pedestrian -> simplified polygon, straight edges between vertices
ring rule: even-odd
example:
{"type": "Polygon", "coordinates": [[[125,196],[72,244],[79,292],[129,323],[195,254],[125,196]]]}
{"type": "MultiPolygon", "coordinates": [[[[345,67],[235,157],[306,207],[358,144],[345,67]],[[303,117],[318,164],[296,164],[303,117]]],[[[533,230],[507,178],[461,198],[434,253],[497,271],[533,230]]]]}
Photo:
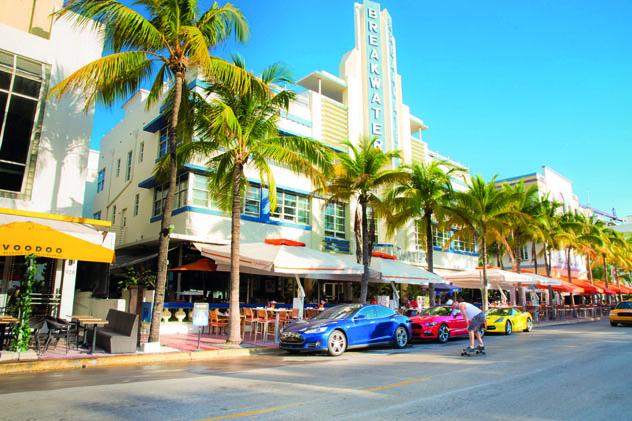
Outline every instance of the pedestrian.
{"type": "Polygon", "coordinates": [[[477,307],[464,301],[460,302],[456,300],[447,300],[446,305],[451,306],[453,311],[458,308],[466,321],[469,336],[470,346],[463,351],[472,352],[476,350],[483,351],[486,349],[482,338],[481,331],[485,324],[485,319],[484,312],[477,307]],[[475,345],[475,339],[479,341],[478,349],[475,345]]]}

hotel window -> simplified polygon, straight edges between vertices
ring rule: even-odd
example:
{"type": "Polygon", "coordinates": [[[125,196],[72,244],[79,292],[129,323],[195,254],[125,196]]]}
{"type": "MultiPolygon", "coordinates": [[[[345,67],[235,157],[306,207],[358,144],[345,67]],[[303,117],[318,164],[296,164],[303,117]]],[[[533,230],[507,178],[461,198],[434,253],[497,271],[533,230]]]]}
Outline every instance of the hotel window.
{"type": "Polygon", "coordinates": [[[306,225],[310,225],[310,198],[304,195],[300,195],[284,191],[278,190],[277,193],[277,206],[275,212],[270,215],[274,218],[293,222],[306,225]]]}
{"type": "Polygon", "coordinates": [[[324,232],[326,237],[332,237],[342,239],[346,239],[346,228],[345,223],[346,217],[345,204],[339,203],[328,203],[325,209],[325,228],[324,232]]]}
{"type": "Polygon", "coordinates": [[[160,130],[159,139],[158,158],[162,157],[167,153],[168,149],[168,131],[166,127],[164,127],[160,130]]]}
{"type": "Polygon", "coordinates": [[[472,253],[475,252],[475,246],[473,242],[468,240],[460,239],[456,239],[456,238],[452,240],[451,244],[451,248],[456,251],[472,253]]]}
{"type": "Polygon", "coordinates": [[[367,219],[369,222],[368,228],[370,229],[371,225],[370,225],[372,222],[374,229],[374,235],[372,240],[370,240],[374,243],[378,243],[379,233],[379,223],[378,219],[374,215],[373,209],[369,206],[367,209],[367,219]]]}
{"type": "Polygon", "coordinates": [[[144,158],[144,141],[141,141],[139,145],[138,156],[138,163],[142,163],[144,158]]]}
{"type": "Polygon", "coordinates": [[[121,162],[121,158],[117,159],[116,166],[115,176],[118,177],[120,176],[121,162]]]}
{"type": "Polygon", "coordinates": [[[133,212],[133,216],[137,216],[139,212],[139,195],[138,192],[135,196],[133,212]]]}
{"type": "Polygon", "coordinates": [[[244,206],[242,214],[256,217],[260,216],[261,190],[258,185],[249,184],[246,191],[245,201],[244,206]]]}
{"type": "MultiPolygon", "coordinates": [[[[189,173],[185,173],[178,176],[175,193],[175,200],[173,209],[179,208],[187,204],[188,178],[189,173]]],[[[166,202],[167,190],[167,184],[155,187],[154,192],[153,210],[152,215],[157,216],[162,214],[166,202]]]]}
{"type": "Polygon", "coordinates": [[[126,170],[125,180],[128,181],[131,179],[132,165],[133,158],[132,151],[128,151],[127,157],[126,170]]]}
{"type": "Polygon", "coordinates": [[[424,228],[420,220],[415,223],[414,240],[415,238],[415,250],[418,251],[425,251],[426,247],[426,240],[424,228]]]}
{"type": "Polygon", "coordinates": [[[93,213],[93,219],[100,220],[101,218],[101,211],[100,211],[93,213]]]}
{"type": "Polygon", "coordinates": [[[116,223],[116,211],[117,209],[115,204],[112,209],[112,216],[111,221],[113,225],[116,223]]]}
{"type": "Polygon", "coordinates": [[[98,171],[97,184],[97,193],[102,191],[104,190],[105,174],[105,168],[98,171]]]}
{"type": "Polygon", "coordinates": [[[16,193],[22,192],[24,186],[28,184],[24,180],[33,176],[30,170],[34,163],[34,159],[28,159],[32,141],[39,136],[38,123],[40,111],[39,103],[44,90],[42,86],[45,79],[46,70],[43,64],[18,56],[0,50],[0,189],[16,193]]]}
{"type": "Polygon", "coordinates": [[[522,247],[520,251],[520,257],[521,261],[525,261],[529,260],[529,253],[528,248],[526,245],[522,247]]]}
{"type": "Polygon", "coordinates": [[[435,225],[433,236],[433,246],[436,247],[443,249],[451,237],[451,235],[452,235],[450,231],[445,231],[437,229],[435,225]]]}
{"type": "Polygon", "coordinates": [[[208,189],[208,177],[198,174],[193,174],[192,196],[192,204],[195,206],[199,206],[207,208],[210,208],[211,206],[208,189]]]}

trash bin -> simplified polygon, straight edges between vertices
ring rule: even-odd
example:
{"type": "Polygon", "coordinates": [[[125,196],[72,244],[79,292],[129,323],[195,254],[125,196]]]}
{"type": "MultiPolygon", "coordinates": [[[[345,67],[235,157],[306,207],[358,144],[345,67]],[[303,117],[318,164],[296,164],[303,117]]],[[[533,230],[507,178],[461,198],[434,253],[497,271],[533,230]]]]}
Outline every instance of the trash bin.
{"type": "Polygon", "coordinates": [[[143,302],[142,307],[142,315],[141,320],[144,322],[151,322],[152,312],[153,303],[151,302],[143,302]]]}

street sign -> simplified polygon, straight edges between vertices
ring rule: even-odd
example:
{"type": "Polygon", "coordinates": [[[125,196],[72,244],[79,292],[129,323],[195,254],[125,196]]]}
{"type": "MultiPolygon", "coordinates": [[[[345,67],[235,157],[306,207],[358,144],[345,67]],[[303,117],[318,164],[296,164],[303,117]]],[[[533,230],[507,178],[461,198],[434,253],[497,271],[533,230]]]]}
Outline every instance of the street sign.
{"type": "Polygon", "coordinates": [[[194,303],[193,312],[193,325],[199,327],[203,327],[208,326],[209,320],[209,303],[194,303]]]}

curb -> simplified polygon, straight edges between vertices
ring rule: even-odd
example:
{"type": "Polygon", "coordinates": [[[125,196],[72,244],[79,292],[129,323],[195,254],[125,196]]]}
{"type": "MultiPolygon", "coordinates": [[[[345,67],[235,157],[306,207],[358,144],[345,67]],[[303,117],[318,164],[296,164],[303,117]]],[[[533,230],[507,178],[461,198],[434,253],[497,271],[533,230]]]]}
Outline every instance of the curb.
{"type": "Polygon", "coordinates": [[[11,374],[22,374],[61,370],[74,369],[129,366],[133,365],[159,363],[181,363],[203,361],[229,357],[238,357],[256,355],[274,354],[280,351],[275,348],[256,347],[258,348],[244,348],[226,349],[192,352],[171,352],[151,354],[129,355],[59,360],[45,360],[4,363],[0,364],[0,375],[11,374]]]}

